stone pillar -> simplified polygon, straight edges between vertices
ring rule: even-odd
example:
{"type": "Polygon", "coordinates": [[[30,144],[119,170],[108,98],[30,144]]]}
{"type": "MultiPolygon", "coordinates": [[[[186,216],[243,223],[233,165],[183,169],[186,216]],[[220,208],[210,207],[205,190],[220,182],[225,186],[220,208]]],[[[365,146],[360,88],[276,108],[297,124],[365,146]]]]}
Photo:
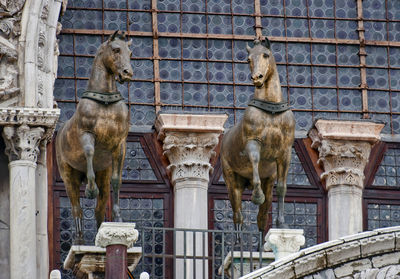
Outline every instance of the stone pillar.
{"type": "Polygon", "coordinates": [[[10,271],[11,279],[24,278],[37,278],[37,266],[36,253],[37,249],[36,228],[36,163],[39,150],[39,144],[45,131],[42,127],[32,128],[25,124],[17,128],[14,126],[6,126],[3,130],[3,135],[6,145],[6,153],[9,157],[10,187],[10,271]]]}
{"type": "Polygon", "coordinates": [[[138,232],[135,228],[135,223],[130,223],[108,222],[103,222],[100,227],[96,237],[96,246],[106,248],[106,258],[105,279],[114,279],[112,278],[128,279],[127,274],[128,261],[127,260],[127,248],[131,248],[138,238],[138,232]]]}
{"type": "Polygon", "coordinates": [[[321,120],[317,120],[314,128],[310,130],[309,135],[313,142],[311,146],[319,151],[319,158],[318,163],[322,165],[324,170],[320,178],[325,181],[328,194],[328,208],[329,240],[333,240],[348,235],[355,234],[363,230],[362,194],[364,186],[364,169],[368,160],[372,146],[380,139],[380,132],[385,125],[366,121],[321,120]]]}
{"type": "Polygon", "coordinates": [[[300,229],[275,229],[271,228],[265,237],[266,244],[265,242],[264,246],[264,250],[269,250],[268,248],[272,249],[275,256],[275,262],[291,254],[295,253],[299,251],[301,246],[305,244],[304,230],[300,229]]]}
{"type": "MultiPolygon", "coordinates": [[[[226,114],[219,114],[215,115],[207,114],[159,114],[156,121],[156,128],[159,133],[159,139],[163,141],[163,146],[164,154],[169,160],[170,164],[168,168],[171,173],[171,181],[174,187],[175,196],[174,203],[174,222],[175,228],[198,229],[208,229],[208,189],[209,175],[213,168],[210,163],[210,159],[216,154],[213,150],[218,143],[219,136],[223,131],[223,125],[227,118],[226,114]]],[[[183,255],[186,248],[186,254],[188,258],[195,256],[203,256],[203,252],[208,256],[208,246],[206,236],[204,238],[203,233],[177,232],[175,246],[177,255],[183,255]],[[195,238],[197,243],[193,243],[195,238]]],[[[176,278],[189,278],[193,277],[193,270],[196,269],[196,277],[203,278],[208,278],[208,263],[197,259],[195,264],[192,260],[176,260],[176,278]]]]}

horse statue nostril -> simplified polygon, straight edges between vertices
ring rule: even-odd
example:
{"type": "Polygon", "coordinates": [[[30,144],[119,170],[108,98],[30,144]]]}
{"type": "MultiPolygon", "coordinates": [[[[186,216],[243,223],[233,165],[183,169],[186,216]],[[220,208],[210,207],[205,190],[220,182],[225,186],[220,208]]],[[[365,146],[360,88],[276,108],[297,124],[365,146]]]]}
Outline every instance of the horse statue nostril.
{"type": "Polygon", "coordinates": [[[263,75],[261,74],[257,77],[261,79],[262,77],[263,79],[263,75]]]}

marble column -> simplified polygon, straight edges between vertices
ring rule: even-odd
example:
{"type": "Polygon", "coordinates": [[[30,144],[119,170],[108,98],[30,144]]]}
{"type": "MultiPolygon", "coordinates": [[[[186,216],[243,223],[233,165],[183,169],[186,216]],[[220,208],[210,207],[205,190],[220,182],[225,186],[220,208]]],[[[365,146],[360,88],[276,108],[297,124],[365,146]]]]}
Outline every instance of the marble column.
{"type": "MultiPolygon", "coordinates": [[[[208,192],[209,174],[213,169],[209,160],[216,154],[213,150],[219,142],[219,137],[223,130],[223,125],[227,118],[225,114],[166,114],[158,114],[156,122],[156,128],[159,133],[159,139],[163,141],[164,154],[169,160],[170,164],[168,168],[170,172],[175,195],[174,202],[174,227],[180,229],[208,229],[208,192]]],[[[188,258],[195,256],[201,257],[208,254],[207,234],[177,231],[175,247],[177,255],[183,255],[185,251],[188,258]]],[[[176,260],[176,278],[192,278],[195,269],[196,277],[203,278],[208,278],[208,263],[200,260],[185,260],[176,260]]]]}
{"type": "Polygon", "coordinates": [[[269,248],[273,251],[275,258],[275,262],[283,258],[299,251],[301,246],[305,244],[304,230],[300,229],[275,229],[271,228],[268,232],[265,238],[266,243],[264,245],[264,249],[266,252],[269,248]]]}
{"type": "Polygon", "coordinates": [[[318,150],[319,154],[319,163],[324,168],[321,178],[325,183],[328,194],[328,210],[329,240],[333,240],[345,236],[361,232],[363,229],[362,194],[364,186],[364,169],[368,160],[372,146],[380,139],[380,132],[385,124],[364,121],[322,120],[318,120],[315,124],[314,128],[310,130],[309,136],[312,140],[312,147],[318,150]]]}
{"type": "Polygon", "coordinates": [[[133,245],[137,240],[139,235],[134,223],[103,222],[100,227],[96,237],[95,245],[106,249],[106,256],[105,279],[111,279],[115,278],[124,279],[128,279],[127,272],[128,265],[127,256],[127,249],[133,246],[133,245]]]}
{"type": "Polygon", "coordinates": [[[45,130],[40,127],[32,128],[25,124],[18,126],[5,126],[3,130],[3,135],[6,145],[6,153],[9,157],[10,191],[10,279],[25,278],[37,279],[37,263],[36,254],[37,248],[36,225],[36,163],[39,152],[39,145],[45,130]]]}

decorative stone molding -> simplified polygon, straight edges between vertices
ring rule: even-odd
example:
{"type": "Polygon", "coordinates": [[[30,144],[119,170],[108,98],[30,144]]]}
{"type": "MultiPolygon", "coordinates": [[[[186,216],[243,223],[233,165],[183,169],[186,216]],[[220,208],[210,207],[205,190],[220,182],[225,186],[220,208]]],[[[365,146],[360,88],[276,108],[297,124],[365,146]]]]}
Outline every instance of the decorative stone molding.
{"type": "Polygon", "coordinates": [[[213,169],[210,163],[210,159],[216,154],[213,150],[219,142],[219,136],[223,130],[223,125],[227,118],[227,115],[223,114],[212,115],[206,114],[201,115],[197,114],[159,114],[157,118],[155,126],[159,133],[158,138],[164,142],[163,146],[164,152],[170,162],[168,168],[171,172],[171,180],[174,185],[180,181],[190,179],[201,180],[208,183],[209,179],[209,174],[213,169]]]}
{"type": "Polygon", "coordinates": [[[28,125],[24,124],[17,128],[13,126],[5,126],[3,130],[3,137],[5,141],[6,147],[5,152],[9,158],[10,161],[21,160],[28,160],[36,163],[39,152],[39,144],[41,140],[45,130],[41,127],[31,128],[28,125]]]}
{"type": "Polygon", "coordinates": [[[325,171],[321,176],[321,179],[326,181],[326,186],[328,190],[332,187],[342,185],[356,186],[363,189],[364,177],[364,169],[368,160],[370,153],[373,144],[380,139],[380,132],[385,124],[361,121],[319,120],[315,123],[315,128],[311,129],[309,136],[312,140],[312,147],[319,150],[319,158],[318,163],[322,165],[325,171]]]}
{"type": "Polygon", "coordinates": [[[366,278],[376,279],[381,278],[393,278],[385,276],[394,275],[393,279],[400,274],[400,247],[395,244],[400,241],[400,226],[397,227],[385,228],[340,238],[340,239],[327,242],[301,250],[291,256],[272,263],[268,266],[241,277],[243,279],[263,278],[265,279],[282,278],[289,279],[302,278],[306,279],[319,278],[330,278],[334,279],[339,278],[353,279],[366,278]],[[285,273],[285,277],[277,277],[275,275],[285,273]]]}
{"type": "Polygon", "coordinates": [[[273,229],[271,228],[265,237],[266,244],[265,242],[264,246],[264,250],[268,252],[269,248],[273,251],[275,256],[275,260],[278,260],[299,251],[301,246],[305,243],[304,231],[301,229],[273,229]]]}
{"type": "Polygon", "coordinates": [[[100,227],[96,236],[95,244],[96,246],[105,248],[110,245],[114,245],[119,244],[127,246],[128,248],[132,247],[135,242],[137,241],[139,233],[135,228],[135,223],[108,222],[103,222],[100,227]]]}

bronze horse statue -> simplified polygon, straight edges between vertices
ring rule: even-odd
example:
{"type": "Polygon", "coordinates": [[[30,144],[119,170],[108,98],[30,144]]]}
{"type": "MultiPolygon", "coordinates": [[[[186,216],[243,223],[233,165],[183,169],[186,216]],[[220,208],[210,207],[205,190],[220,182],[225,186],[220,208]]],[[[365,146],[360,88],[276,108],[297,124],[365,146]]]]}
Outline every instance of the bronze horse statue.
{"type": "Polygon", "coordinates": [[[97,204],[95,210],[95,214],[98,228],[104,219],[106,206],[110,190],[110,181],[112,186],[113,216],[113,221],[122,221],[120,214],[119,201],[119,190],[121,183],[121,177],[126,148],[126,140],[129,129],[129,111],[121,95],[117,90],[116,79],[121,83],[132,80],[133,72],[130,62],[131,52],[129,48],[132,41],[126,42],[126,34],[116,31],[99,48],[95,56],[88,84],[87,91],[83,93],[74,115],[68,120],[58,132],[56,140],[56,153],[58,168],[65,185],[72,207],[72,213],[75,221],[76,231],[75,244],[83,244],[82,219],[82,210],[80,204],[80,187],[82,183],[87,182],[85,192],[86,197],[92,199],[97,198],[97,204]]]}
{"type": "Polygon", "coordinates": [[[271,205],[274,184],[277,180],[276,192],[278,197],[278,210],[277,227],[287,227],[284,222],[284,199],[286,192],[286,183],[288,170],[290,165],[292,145],[294,141],[295,125],[294,116],[287,103],[283,101],[279,77],[275,61],[270,49],[270,44],[268,38],[264,41],[255,40],[253,49],[247,45],[248,57],[251,73],[251,78],[255,87],[254,97],[250,102],[244,113],[243,119],[227,132],[222,139],[221,154],[220,158],[223,170],[223,175],[226,183],[233,212],[233,220],[237,231],[242,230],[243,218],[241,211],[242,194],[246,187],[252,190],[252,202],[260,207],[257,218],[257,224],[260,231],[264,232],[267,222],[269,209],[271,205]]]}

